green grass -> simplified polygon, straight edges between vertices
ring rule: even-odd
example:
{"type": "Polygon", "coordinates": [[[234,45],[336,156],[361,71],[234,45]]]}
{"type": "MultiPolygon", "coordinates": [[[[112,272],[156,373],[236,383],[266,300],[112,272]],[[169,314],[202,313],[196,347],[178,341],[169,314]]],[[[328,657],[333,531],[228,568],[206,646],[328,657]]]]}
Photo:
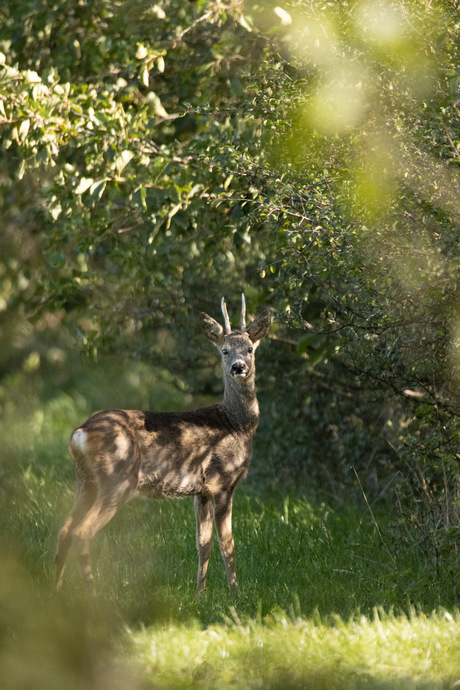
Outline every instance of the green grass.
{"type": "Polygon", "coordinates": [[[194,688],[202,690],[222,687],[235,688],[309,688],[330,690],[348,688],[451,688],[460,681],[460,646],[459,617],[454,618],[448,613],[433,614],[428,618],[422,615],[395,617],[376,612],[371,619],[364,617],[346,622],[336,617],[334,625],[316,619],[291,618],[281,611],[263,620],[241,621],[234,610],[234,620],[223,625],[214,625],[204,629],[181,625],[158,627],[133,634],[132,643],[140,667],[156,688],[194,688]]]}
{"type": "MultiPolygon", "coordinates": [[[[386,505],[374,506],[372,517],[363,498],[337,502],[300,486],[296,492],[270,491],[250,479],[239,487],[235,496],[234,525],[239,593],[235,598],[228,590],[217,543],[211,557],[207,594],[197,599],[195,594],[196,558],[192,499],[165,501],[136,500],[125,506],[94,541],[93,560],[99,592],[98,602],[89,602],[74,558],[70,557],[63,593],[57,600],[51,593],[56,534],[73,500],[73,468],[66,446],[71,429],[99,404],[81,394],[91,386],[90,377],[73,389],[44,394],[40,386],[30,386],[26,394],[13,382],[0,426],[0,665],[4,688],[156,688],[449,688],[460,682],[460,649],[457,572],[454,567],[436,568],[414,535],[399,530],[386,505]]],[[[135,392],[127,384],[127,404],[132,406],[135,392]]]]}

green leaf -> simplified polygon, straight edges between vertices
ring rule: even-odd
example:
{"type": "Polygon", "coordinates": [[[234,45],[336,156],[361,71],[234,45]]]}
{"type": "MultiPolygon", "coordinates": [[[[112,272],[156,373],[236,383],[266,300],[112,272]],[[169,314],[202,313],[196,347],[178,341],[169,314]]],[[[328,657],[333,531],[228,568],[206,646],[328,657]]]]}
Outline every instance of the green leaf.
{"type": "Polygon", "coordinates": [[[143,45],[139,43],[137,49],[136,54],[136,58],[140,60],[144,59],[148,54],[148,52],[144,45],[143,45]]]}
{"type": "Polygon", "coordinates": [[[84,177],[82,178],[81,178],[76,188],[75,189],[75,194],[80,195],[82,194],[90,188],[93,183],[93,179],[84,177]]]}
{"type": "Polygon", "coordinates": [[[90,194],[96,198],[98,200],[100,200],[102,196],[106,186],[107,180],[103,179],[101,180],[96,181],[91,185],[90,190],[90,194]]]}
{"type": "Polygon", "coordinates": [[[131,151],[125,150],[115,158],[113,164],[116,171],[119,176],[125,168],[130,162],[134,157],[135,154],[131,151]]]}

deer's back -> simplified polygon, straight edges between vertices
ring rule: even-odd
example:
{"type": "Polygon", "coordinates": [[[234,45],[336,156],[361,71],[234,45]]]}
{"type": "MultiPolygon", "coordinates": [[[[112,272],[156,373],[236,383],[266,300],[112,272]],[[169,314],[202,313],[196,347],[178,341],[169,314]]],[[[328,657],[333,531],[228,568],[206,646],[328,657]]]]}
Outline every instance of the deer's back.
{"type": "Polygon", "coordinates": [[[102,474],[113,477],[136,474],[137,478],[137,490],[142,494],[154,497],[167,497],[193,495],[205,493],[211,495],[234,486],[249,465],[251,453],[251,443],[246,434],[241,435],[230,427],[220,405],[213,405],[187,412],[162,412],[127,410],[106,410],[95,413],[80,427],[74,431],[71,441],[71,449],[80,472],[94,474],[96,478],[102,474]]]}

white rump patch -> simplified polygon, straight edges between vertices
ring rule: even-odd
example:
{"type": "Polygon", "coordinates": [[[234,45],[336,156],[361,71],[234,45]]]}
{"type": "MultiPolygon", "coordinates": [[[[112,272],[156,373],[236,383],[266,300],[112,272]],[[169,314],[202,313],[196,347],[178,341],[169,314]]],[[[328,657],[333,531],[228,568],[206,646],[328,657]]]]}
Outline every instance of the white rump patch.
{"type": "Polygon", "coordinates": [[[87,434],[85,430],[81,428],[77,428],[74,432],[72,436],[72,444],[75,449],[81,454],[85,454],[87,447],[86,449],[87,434]]]}

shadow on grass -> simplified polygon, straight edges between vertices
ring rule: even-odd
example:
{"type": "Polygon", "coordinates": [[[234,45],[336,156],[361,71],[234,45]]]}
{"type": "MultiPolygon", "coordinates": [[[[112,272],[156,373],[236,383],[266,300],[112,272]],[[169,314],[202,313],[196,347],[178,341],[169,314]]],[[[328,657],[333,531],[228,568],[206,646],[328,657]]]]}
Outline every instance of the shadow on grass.
{"type": "MultiPolygon", "coordinates": [[[[404,613],[412,605],[427,613],[442,606],[449,609],[456,605],[454,588],[446,581],[434,580],[431,569],[419,552],[407,548],[392,552],[382,547],[382,536],[390,542],[391,535],[382,517],[379,534],[365,512],[352,505],[334,509],[320,501],[311,501],[302,496],[252,495],[241,488],[235,496],[234,525],[237,572],[240,590],[236,598],[227,588],[224,569],[216,538],[210,562],[206,594],[198,599],[195,594],[197,564],[193,500],[165,501],[134,500],[121,510],[93,542],[92,558],[99,598],[112,608],[132,627],[147,626],[159,621],[198,622],[203,626],[221,622],[234,604],[242,617],[263,618],[278,608],[309,618],[316,611],[324,618],[335,613],[345,620],[358,613],[370,616],[375,607],[404,613]]],[[[58,529],[72,503],[72,494],[68,489],[65,496],[55,483],[40,483],[29,471],[8,511],[0,509],[6,539],[18,549],[31,579],[38,586],[51,588],[53,577],[53,557],[58,529]]],[[[71,550],[64,582],[64,597],[86,597],[78,562],[71,550]]]]}

